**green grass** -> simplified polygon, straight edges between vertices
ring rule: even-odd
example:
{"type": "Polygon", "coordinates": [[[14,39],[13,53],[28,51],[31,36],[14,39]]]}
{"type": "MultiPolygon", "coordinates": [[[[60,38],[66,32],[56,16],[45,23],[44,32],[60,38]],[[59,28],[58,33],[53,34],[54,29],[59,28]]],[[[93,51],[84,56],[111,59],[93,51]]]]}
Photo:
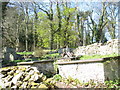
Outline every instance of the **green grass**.
{"type": "MultiPolygon", "coordinates": [[[[46,61],[48,56],[51,60],[51,58],[59,57],[59,53],[54,53],[56,54],[47,54],[43,56],[40,58],[37,59],[40,60],[45,60],[46,58],[46,61]]],[[[31,61],[29,60],[33,61],[35,60],[29,59],[27,60],[14,60],[13,62],[17,63],[22,62],[27,62],[28,60],[31,61]]]]}
{"type": "Polygon", "coordinates": [[[22,62],[26,62],[28,60],[13,60],[15,61],[11,61],[17,63],[22,62]]]}
{"type": "Polygon", "coordinates": [[[88,56],[90,55],[85,55],[81,57],[80,56],[80,60],[90,59],[94,59],[101,58],[109,57],[120,56],[117,54],[111,54],[107,55],[96,55],[88,56]]]}
{"type": "Polygon", "coordinates": [[[17,54],[24,55],[28,55],[34,53],[32,52],[17,52],[17,54]]]}
{"type": "MultiPolygon", "coordinates": [[[[51,59],[59,57],[59,53],[55,53],[53,54],[47,54],[43,56],[42,57],[37,59],[38,60],[46,60],[44,59],[48,60],[48,58],[51,59]]],[[[22,62],[27,62],[28,60],[31,61],[29,60],[33,61],[35,60],[29,59],[27,60],[14,60],[13,62],[17,63],[22,62]]],[[[33,52],[18,52],[18,54],[24,55],[28,55],[32,53],[33,52]]]]}
{"type": "Polygon", "coordinates": [[[41,57],[44,58],[48,58],[46,57],[52,58],[59,57],[59,53],[56,53],[52,54],[47,54],[41,57]]]}
{"type": "Polygon", "coordinates": [[[31,59],[27,59],[29,60],[15,60],[10,62],[12,62],[16,63],[23,62],[34,61],[31,59]]]}
{"type": "MultiPolygon", "coordinates": [[[[34,53],[32,52],[17,52],[17,54],[24,55],[28,55],[34,53]]],[[[45,52],[55,51],[57,50],[42,50],[45,52]]]]}

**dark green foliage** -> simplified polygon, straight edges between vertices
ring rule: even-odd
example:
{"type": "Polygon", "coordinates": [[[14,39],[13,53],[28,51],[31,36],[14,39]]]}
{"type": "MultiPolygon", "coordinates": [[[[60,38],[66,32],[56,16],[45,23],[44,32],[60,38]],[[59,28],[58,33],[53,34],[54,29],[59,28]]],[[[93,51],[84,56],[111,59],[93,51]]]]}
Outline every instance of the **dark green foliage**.
{"type": "Polygon", "coordinates": [[[57,74],[53,76],[53,79],[56,81],[61,81],[62,80],[62,76],[58,74],[57,74]]]}
{"type": "Polygon", "coordinates": [[[105,83],[109,89],[110,88],[119,88],[120,86],[120,80],[113,80],[115,81],[109,80],[111,81],[105,81],[105,83]],[[119,86],[119,87],[118,87],[118,86],[119,86]]]}

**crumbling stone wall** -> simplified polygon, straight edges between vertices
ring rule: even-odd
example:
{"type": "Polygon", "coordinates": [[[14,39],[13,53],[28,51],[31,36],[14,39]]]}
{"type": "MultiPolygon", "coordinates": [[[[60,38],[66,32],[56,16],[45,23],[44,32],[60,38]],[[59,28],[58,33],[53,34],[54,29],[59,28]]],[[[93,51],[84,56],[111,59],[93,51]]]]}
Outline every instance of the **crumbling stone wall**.
{"type": "Polygon", "coordinates": [[[43,73],[38,73],[40,72],[36,69],[38,68],[26,66],[12,66],[14,67],[9,67],[1,68],[0,71],[0,87],[5,88],[49,88],[50,86],[51,85],[53,85],[52,82],[53,81],[51,77],[51,79],[46,77],[43,73]],[[50,85],[45,84],[48,83],[50,84],[50,85]]]}
{"type": "Polygon", "coordinates": [[[90,45],[84,46],[80,46],[74,50],[74,54],[77,56],[82,55],[97,55],[95,54],[102,55],[106,55],[115,53],[119,54],[120,50],[120,41],[118,39],[114,39],[110,41],[108,41],[104,44],[100,43],[95,43],[90,45]]]}

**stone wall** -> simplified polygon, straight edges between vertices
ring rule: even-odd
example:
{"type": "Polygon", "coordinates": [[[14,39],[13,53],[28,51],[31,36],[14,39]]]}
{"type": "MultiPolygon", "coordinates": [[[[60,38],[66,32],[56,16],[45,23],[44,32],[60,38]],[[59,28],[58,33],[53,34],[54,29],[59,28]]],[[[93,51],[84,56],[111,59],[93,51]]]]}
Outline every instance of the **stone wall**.
{"type": "Polygon", "coordinates": [[[77,56],[82,55],[96,55],[96,54],[100,55],[104,55],[116,53],[119,54],[120,50],[120,41],[118,39],[114,39],[110,41],[109,41],[104,44],[100,43],[95,43],[90,45],[84,46],[80,46],[74,50],[74,54],[77,56]]]}
{"type": "Polygon", "coordinates": [[[120,78],[120,57],[114,57],[112,61],[111,58],[102,58],[100,59],[86,60],[71,61],[69,62],[58,62],[59,74],[64,77],[67,78],[70,76],[75,79],[77,78],[78,79],[82,82],[89,82],[90,80],[94,80],[95,82],[99,82],[104,83],[105,80],[112,80],[120,78]]]}

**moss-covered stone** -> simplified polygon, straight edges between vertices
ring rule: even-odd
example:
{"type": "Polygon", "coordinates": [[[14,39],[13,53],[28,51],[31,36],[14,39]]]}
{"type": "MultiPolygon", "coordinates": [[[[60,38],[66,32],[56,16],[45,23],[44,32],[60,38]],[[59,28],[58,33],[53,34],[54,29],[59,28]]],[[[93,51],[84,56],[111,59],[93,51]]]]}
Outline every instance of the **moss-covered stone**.
{"type": "Polygon", "coordinates": [[[24,81],[28,81],[29,80],[31,76],[29,75],[28,75],[22,80],[24,81]]]}
{"type": "Polygon", "coordinates": [[[31,82],[30,84],[33,86],[38,86],[39,84],[40,83],[31,82]]]}
{"type": "Polygon", "coordinates": [[[54,78],[49,78],[43,82],[49,83],[54,80],[52,79],[54,78]]]}
{"type": "Polygon", "coordinates": [[[15,66],[11,67],[8,67],[0,69],[0,73],[4,76],[2,76],[2,80],[5,85],[5,88],[44,88],[53,87],[49,85],[53,85],[48,83],[51,83],[52,78],[48,79],[47,78],[43,73],[39,73],[39,71],[35,70],[33,69],[35,68],[23,66],[15,66]],[[4,73],[1,73],[2,72],[4,73]]]}
{"type": "Polygon", "coordinates": [[[49,88],[44,84],[40,84],[41,85],[37,87],[39,88],[49,88]]]}

